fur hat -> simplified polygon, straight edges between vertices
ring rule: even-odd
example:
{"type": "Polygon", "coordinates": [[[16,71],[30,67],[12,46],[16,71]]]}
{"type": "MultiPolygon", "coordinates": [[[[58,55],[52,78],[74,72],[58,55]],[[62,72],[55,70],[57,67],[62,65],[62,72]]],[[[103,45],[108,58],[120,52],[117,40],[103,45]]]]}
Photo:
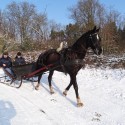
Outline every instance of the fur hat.
{"type": "Polygon", "coordinates": [[[18,51],[17,56],[21,56],[21,52],[19,52],[18,51]]]}
{"type": "Polygon", "coordinates": [[[8,52],[6,51],[2,54],[4,55],[8,55],[8,52]]]}

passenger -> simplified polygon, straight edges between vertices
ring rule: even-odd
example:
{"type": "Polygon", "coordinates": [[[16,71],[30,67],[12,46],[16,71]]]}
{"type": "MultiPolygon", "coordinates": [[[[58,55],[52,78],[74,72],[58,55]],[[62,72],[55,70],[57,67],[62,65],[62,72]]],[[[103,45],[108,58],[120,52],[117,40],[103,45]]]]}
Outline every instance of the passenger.
{"type": "Polygon", "coordinates": [[[10,57],[8,56],[8,52],[4,52],[1,58],[0,59],[0,66],[4,68],[10,68],[12,66],[12,62],[10,57]]]}
{"type": "Polygon", "coordinates": [[[0,68],[1,66],[4,70],[5,71],[9,72],[12,76],[14,80],[16,77],[16,76],[13,71],[12,68],[12,63],[11,59],[8,54],[8,52],[4,52],[1,58],[0,59],[0,68]]]}
{"type": "Polygon", "coordinates": [[[25,60],[22,56],[21,52],[18,52],[15,58],[14,65],[22,65],[26,64],[25,60]]]}

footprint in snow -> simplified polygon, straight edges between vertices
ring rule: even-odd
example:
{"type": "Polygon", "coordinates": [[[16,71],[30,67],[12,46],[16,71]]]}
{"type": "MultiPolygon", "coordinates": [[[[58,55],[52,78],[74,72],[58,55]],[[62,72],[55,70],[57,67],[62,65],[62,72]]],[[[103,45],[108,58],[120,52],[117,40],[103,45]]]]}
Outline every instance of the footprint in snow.
{"type": "Polygon", "coordinates": [[[102,115],[96,112],[95,111],[95,115],[92,119],[92,121],[99,121],[97,122],[101,121],[100,118],[102,115]]]}

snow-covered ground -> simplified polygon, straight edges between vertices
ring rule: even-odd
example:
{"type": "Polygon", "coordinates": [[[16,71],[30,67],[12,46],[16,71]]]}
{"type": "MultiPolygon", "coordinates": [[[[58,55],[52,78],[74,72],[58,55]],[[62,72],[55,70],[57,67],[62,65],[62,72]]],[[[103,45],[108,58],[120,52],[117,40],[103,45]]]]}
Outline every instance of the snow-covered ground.
{"type": "Polygon", "coordinates": [[[41,85],[39,91],[34,90],[34,85],[29,82],[25,82],[20,89],[17,89],[0,83],[0,125],[125,125],[125,70],[121,69],[95,69],[85,68],[83,71],[83,69],[78,73],[77,78],[79,88],[79,92],[81,99],[84,105],[81,109],[76,106],[76,102],[75,93],[72,86],[66,98],[61,94],[69,82],[69,75],[65,76],[63,73],[55,72],[54,74],[52,83],[54,88],[55,94],[51,95],[49,92],[47,77],[48,73],[44,75],[41,81],[41,85]]]}

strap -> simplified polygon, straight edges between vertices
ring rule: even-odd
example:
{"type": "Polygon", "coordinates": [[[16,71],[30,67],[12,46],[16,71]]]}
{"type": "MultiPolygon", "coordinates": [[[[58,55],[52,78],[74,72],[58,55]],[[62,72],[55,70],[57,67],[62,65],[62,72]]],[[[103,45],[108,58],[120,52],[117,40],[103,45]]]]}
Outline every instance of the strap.
{"type": "Polygon", "coordinates": [[[43,67],[37,70],[36,70],[33,72],[29,74],[23,75],[22,78],[28,78],[32,77],[38,73],[45,70],[54,65],[55,64],[51,64],[47,65],[47,67],[43,67]]]}

